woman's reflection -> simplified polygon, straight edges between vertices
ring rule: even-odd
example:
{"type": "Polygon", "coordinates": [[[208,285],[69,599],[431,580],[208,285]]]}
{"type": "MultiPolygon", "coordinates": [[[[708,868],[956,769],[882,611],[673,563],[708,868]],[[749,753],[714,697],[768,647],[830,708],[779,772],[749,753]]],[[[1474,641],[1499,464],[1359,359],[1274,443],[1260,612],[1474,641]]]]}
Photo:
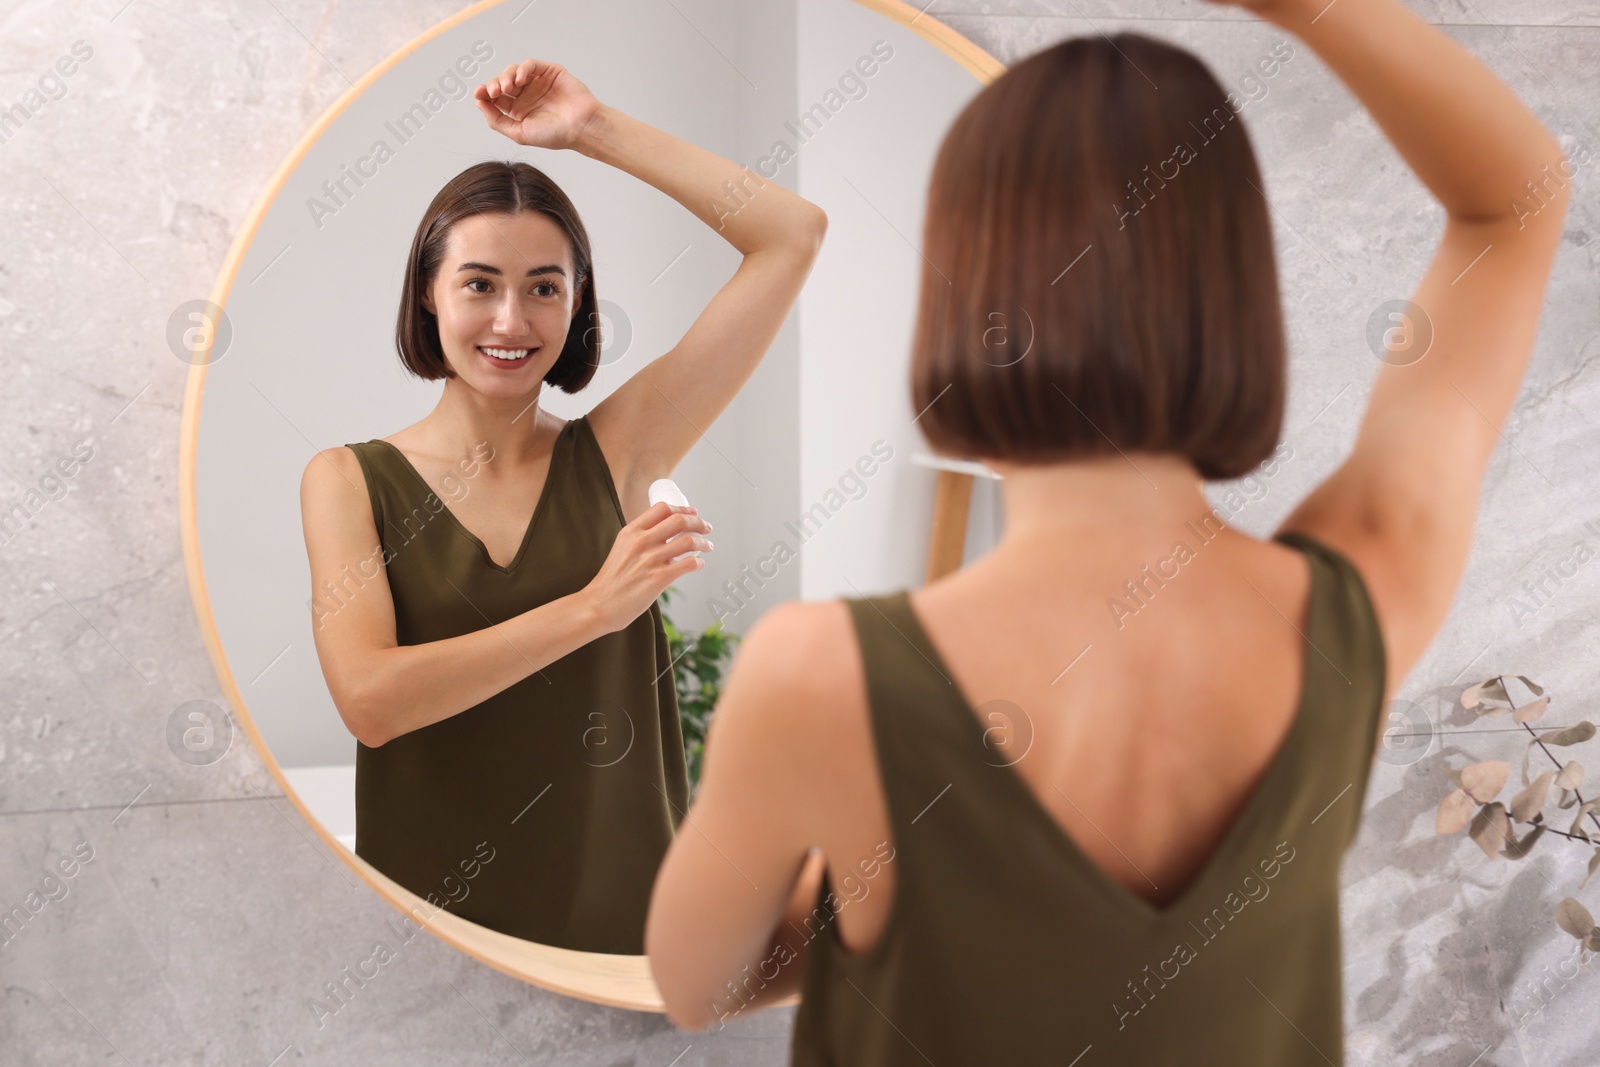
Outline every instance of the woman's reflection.
{"type": "Polygon", "coordinates": [[[431,202],[417,229],[404,275],[396,339],[402,364],[420,379],[445,379],[439,403],[423,420],[383,438],[320,451],[302,476],[302,512],[315,596],[314,639],[330,692],[356,746],[357,854],[406,888],[483,926],[544,944],[605,953],[642,954],[644,919],[655,873],[688,803],[688,776],[658,595],[704,563],[686,549],[711,550],[710,527],[693,508],[647,503],[647,486],[672,471],[749,377],[788,314],[816,256],[827,219],[818,207],[728,161],[601,104],[569,73],[556,64],[527,59],[476,89],[474,99],[491,127],[521,145],[573,150],[626,171],[673,197],[743,253],[742,264],[678,343],[578,419],[562,421],[539,405],[544,383],[573,394],[592,381],[600,356],[595,273],[587,233],[570,200],[545,174],[525,163],[482,162],[455,176],[431,202]],[[744,191],[730,207],[726,189],[744,191]]]}

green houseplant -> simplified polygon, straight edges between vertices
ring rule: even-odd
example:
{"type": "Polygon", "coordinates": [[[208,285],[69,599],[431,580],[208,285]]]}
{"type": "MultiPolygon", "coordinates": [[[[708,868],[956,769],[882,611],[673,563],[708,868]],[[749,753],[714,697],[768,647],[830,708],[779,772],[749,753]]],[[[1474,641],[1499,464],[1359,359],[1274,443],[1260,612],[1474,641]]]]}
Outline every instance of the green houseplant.
{"type": "Polygon", "coordinates": [[[666,604],[677,586],[671,586],[661,594],[663,624],[668,641],[689,775],[691,800],[698,790],[705,737],[710,718],[720,697],[722,683],[740,635],[728,633],[718,621],[697,635],[687,636],[673,623],[666,611],[666,604]]]}

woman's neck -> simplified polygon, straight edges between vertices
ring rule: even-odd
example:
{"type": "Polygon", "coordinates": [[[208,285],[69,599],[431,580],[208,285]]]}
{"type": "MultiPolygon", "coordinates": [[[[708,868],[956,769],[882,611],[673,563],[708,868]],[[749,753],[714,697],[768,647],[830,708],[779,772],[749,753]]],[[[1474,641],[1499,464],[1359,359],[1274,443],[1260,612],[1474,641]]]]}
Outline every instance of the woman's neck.
{"type": "Polygon", "coordinates": [[[491,397],[467,387],[457,379],[447,379],[443,393],[437,405],[423,422],[425,440],[430,451],[452,457],[472,454],[486,444],[492,449],[492,455],[506,466],[516,466],[538,460],[547,448],[544,443],[552,417],[537,403],[542,393],[542,384],[530,393],[514,397],[491,397]]]}
{"type": "Polygon", "coordinates": [[[1211,516],[1212,508],[1203,493],[1201,480],[1189,461],[1171,454],[1130,453],[1084,460],[1038,465],[1019,465],[993,460],[986,464],[1002,476],[1000,488],[1004,504],[1005,526],[996,552],[1037,551],[1073,538],[1082,543],[1124,543],[1133,552],[1151,544],[1169,544],[1182,535],[1187,525],[1211,516]]]}

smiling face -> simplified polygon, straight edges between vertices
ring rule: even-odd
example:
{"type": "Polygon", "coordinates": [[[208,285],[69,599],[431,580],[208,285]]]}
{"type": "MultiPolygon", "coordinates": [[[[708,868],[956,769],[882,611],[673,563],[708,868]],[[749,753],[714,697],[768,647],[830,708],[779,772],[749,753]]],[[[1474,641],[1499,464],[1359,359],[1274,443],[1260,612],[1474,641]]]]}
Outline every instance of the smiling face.
{"type": "Polygon", "coordinates": [[[446,362],[463,383],[488,396],[518,397],[536,388],[560,356],[578,300],[571,247],[559,223],[540,211],[526,211],[515,214],[476,215],[463,219],[451,229],[445,256],[435,279],[421,297],[422,305],[437,317],[440,341],[446,362]]]}

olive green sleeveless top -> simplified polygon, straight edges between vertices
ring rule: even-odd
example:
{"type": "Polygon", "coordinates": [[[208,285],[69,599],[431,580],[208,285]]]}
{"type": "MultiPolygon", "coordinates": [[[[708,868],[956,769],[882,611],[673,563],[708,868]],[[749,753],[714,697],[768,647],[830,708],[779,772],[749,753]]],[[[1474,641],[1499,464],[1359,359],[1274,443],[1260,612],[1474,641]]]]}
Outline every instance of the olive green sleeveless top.
{"type": "MultiPolygon", "coordinates": [[[[356,744],[356,854],[409,890],[466,919],[519,938],[575,950],[642,955],[644,923],[653,880],[688,802],[688,775],[667,639],[658,601],[622,630],[599,637],[472,708],[374,747],[356,744]]],[[[398,645],[422,644],[481,630],[585,587],[599,571],[625,521],[605,458],[584,417],[567,422],[555,443],[545,486],[515,559],[501,568],[395,446],[378,439],[351,445],[365,475],[394,605],[398,645]]]]}
{"type": "Polygon", "coordinates": [[[1276,538],[1308,555],[1314,583],[1304,633],[1305,670],[1299,709],[1283,743],[1212,855],[1180,895],[1159,908],[1114,882],[1063,833],[1017,772],[986,745],[978,712],[966,705],[903,592],[848,600],[863,657],[874,740],[891,825],[894,898],[883,936],[866,953],[852,954],[839,941],[832,918],[872,888],[870,878],[856,873],[851,892],[836,896],[825,878],[814,915],[791,1048],[796,1067],[979,1067],[1107,1067],[1212,1064],[1339,1065],[1343,1057],[1339,889],[1341,856],[1357,831],[1383,698],[1385,662],[1377,621],[1359,574],[1342,555],[1301,533],[1276,538]]]}

